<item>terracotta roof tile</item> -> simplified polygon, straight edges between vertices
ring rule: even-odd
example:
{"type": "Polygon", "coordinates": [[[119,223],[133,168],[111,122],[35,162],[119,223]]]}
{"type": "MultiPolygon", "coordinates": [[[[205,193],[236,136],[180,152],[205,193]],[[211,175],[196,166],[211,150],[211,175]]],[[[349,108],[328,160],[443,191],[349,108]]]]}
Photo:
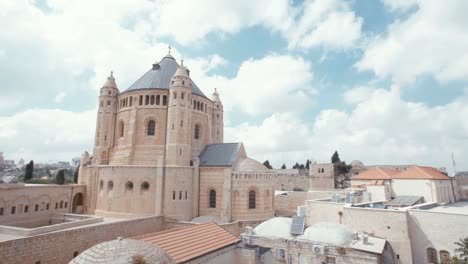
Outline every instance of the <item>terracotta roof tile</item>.
{"type": "Polygon", "coordinates": [[[175,229],[134,237],[134,239],[145,241],[161,248],[169,255],[173,258],[176,263],[182,263],[222,248],[239,242],[239,239],[218,225],[212,222],[196,225],[190,227],[175,229]]]}
{"type": "Polygon", "coordinates": [[[418,166],[413,166],[404,171],[401,172],[392,176],[393,179],[421,179],[442,180],[448,180],[451,178],[446,175],[442,173],[437,169],[432,167],[418,166]]]}
{"type": "Polygon", "coordinates": [[[389,180],[391,179],[393,175],[397,174],[399,171],[395,170],[389,170],[378,167],[376,167],[376,168],[365,171],[351,178],[353,180],[389,180]]]}

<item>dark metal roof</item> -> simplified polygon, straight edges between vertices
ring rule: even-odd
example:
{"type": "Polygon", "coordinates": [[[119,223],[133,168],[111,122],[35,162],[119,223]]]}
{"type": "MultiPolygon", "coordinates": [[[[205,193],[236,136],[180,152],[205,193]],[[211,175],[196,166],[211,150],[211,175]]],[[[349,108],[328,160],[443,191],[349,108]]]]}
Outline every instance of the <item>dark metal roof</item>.
{"type": "Polygon", "coordinates": [[[422,202],[423,201],[423,197],[421,196],[415,196],[401,195],[403,196],[399,196],[392,200],[387,202],[387,205],[404,207],[405,206],[411,206],[422,202]]]}
{"type": "MultiPolygon", "coordinates": [[[[173,55],[167,54],[159,63],[155,63],[151,69],[147,72],[128,88],[125,92],[136,90],[145,89],[170,89],[171,79],[175,73],[179,65],[176,61],[172,56],[173,55]]],[[[192,93],[203,97],[207,98],[194,82],[192,81],[192,93]]]]}
{"type": "Polygon", "coordinates": [[[221,144],[213,144],[207,145],[200,155],[200,167],[209,166],[233,166],[238,152],[241,146],[241,143],[223,143],[221,144]]]}

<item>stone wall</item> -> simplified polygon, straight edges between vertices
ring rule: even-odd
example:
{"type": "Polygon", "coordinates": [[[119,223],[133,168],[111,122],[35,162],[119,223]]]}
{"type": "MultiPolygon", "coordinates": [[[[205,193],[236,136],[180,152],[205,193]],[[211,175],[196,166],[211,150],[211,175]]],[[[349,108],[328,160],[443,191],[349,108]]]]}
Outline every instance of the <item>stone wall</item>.
{"type": "Polygon", "coordinates": [[[2,242],[0,242],[0,264],[15,263],[67,263],[73,258],[74,254],[79,253],[99,243],[120,237],[131,237],[148,233],[160,231],[163,229],[163,217],[148,217],[145,218],[108,223],[79,228],[41,235],[40,235],[2,242]]]}
{"type": "Polygon", "coordinates": [[[413,263],[423,263],[426,259],[426,250],[429,248],[433,248],[438,252],[439,258],[440,262],[440,251],[447,251],[451,256],[455,256],[455,249],[457,246],[453,243],[464,237],[468,236],[468,229],[466,225],[468,222],[468,215],[449,213],[434,212],[425,210],[416,210],[410,209],[408,212],[408,228],[410,232],[409,235],[411,239],[411,245],[413,256],[413,263]]]}
{"type": "Polygon", "coordinates": [[[412,257],[411,246],[408,228],[406,211],[401,211],[384,209],[348,207],[343,207],[343,223],[347,226],[356,231],[365,231],[372,235],[386,239],[392,247],[395,255],[396,264],[412,263],[412,257]]]}
{"type": "Polygon", "coordinates": [[[75,195],[81,193],[84,197],[85,191],[85,186],[76,184],[66,185],[57,185],[49,184],[45,185],[39,184],[16,184],[14,185],[0,185],[0,211],[4,211],[0,216],[0,225],[13,225],[16,223],[26,223],[30,221],[32,217],[39,218],[48,217],[55,213],[73,213],[73,199],[75,195]]]}
{"type": "Polygon", "coordinates": [[[309,185],[310,177],[307,175],[301,175],[297,169],[288,169],[280,170],[282,169],[271,170],[274,174],[274,190],[291,191],[297,190],[308,191],[309,189],[309,185]]]}
{"type": "Polygon", "coordinates": [[[305,200],[307,200],[308,196],[308,192],[296,192],[290,191],[292,192],[287,192],[280,194],[276,194],[275,197],[275,215],[278,216],[291,216],[297,213],[297,207],[305,204],[305,200]]]}

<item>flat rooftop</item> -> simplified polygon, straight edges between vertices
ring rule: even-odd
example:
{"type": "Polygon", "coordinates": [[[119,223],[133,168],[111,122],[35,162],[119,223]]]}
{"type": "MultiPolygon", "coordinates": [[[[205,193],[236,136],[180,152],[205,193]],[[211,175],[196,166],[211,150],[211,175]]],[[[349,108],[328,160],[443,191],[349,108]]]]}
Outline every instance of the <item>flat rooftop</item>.
{"type": "Polygon", "coordinates": [[[461,214],[468,215],[468,201],[459,201],[453,204],[439,205],[438,205],[428,208],[418,208],[419,210],[423,210],[436,212],[447,213],[461,214]]]}

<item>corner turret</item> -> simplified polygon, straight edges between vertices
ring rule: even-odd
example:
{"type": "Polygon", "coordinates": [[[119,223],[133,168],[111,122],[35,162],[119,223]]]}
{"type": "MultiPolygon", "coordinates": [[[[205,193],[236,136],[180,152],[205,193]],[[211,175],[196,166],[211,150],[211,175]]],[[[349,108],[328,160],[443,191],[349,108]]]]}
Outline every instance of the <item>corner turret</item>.
{"type": "Polygon", "coordinates": [[[223,114],[224,116],[223,106],[216,88],[215,89],[212,95],[213,107],[213,114],[212,123],[213,132],[212,130],[213,139],[213,143],[223,143],[224,141],[224,119],[223,114]]]}
{"type": "Polygon", "coordinates": [[[119,91],[112,72],[105,83],[100,90],[98,114],[96,127],[95,146],[93,153],[93,163],[96,165],[108,165],[109,150],[113,145],[115,121],[114,117],[117,109],[117,98],[119,91]]]}

